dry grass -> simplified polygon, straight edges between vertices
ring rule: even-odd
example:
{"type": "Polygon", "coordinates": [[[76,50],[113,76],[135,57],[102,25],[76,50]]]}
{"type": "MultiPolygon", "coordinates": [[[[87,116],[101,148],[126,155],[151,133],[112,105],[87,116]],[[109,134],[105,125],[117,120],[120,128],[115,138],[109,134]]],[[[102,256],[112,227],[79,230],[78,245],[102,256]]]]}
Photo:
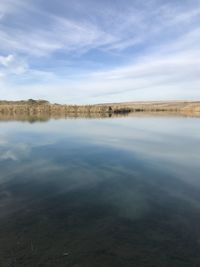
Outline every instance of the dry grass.
{"type": "Polygon", "coordinates": [[[47,101],[43,100],[33,100],[31,99],[27,101],[0,101],[0,115],[12,116],[19,115],[23,115],[37,117],[43,115],[47,117],[52,116],[81,116],[85,117],[92,116],[92,114],[100,114],[107,117],[107,114],[126,114],[134,112],[135,113],[153,113],[170,112],[192,116],[200,116],[200,101],[178,101],[164,102],[160,101],[150,102],[138,102],[116,103],[101,104],[91,105],[68,105],[52,104],[47,101]]]}

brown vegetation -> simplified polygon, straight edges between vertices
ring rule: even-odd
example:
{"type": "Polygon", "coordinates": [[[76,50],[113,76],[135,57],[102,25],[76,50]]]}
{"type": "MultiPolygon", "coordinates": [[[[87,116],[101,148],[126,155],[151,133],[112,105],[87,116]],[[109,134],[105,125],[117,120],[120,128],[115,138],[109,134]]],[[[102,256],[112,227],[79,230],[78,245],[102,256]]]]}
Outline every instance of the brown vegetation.
{"type": "Polygon", "coordinates": [[[182,114],[190,116],[200,116],[200,101],[178,101],[164,102],[160,101],[156,102],[139,102],[117,103],[107,104],[85,105],[68,105],[52,104],[47,101],[43,100],[33,100],[31,99],[27,101],[0,101],[0,117],[14,117],[16,116],[37,118],[60,117],[60,116],[65,117],[108,117],[114,114],[116,115],[132,113],[171,113],[182,114]]]}

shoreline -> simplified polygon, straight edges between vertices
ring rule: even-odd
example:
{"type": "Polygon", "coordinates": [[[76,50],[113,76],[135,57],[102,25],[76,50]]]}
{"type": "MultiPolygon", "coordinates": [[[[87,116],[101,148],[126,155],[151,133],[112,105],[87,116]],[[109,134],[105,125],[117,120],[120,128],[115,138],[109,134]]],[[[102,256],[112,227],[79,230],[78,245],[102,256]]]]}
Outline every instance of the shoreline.
{"type": "Polygon", "coordinates": [[[33,100],[31,99],[26,101],[0,101],[0,116],[15,117],[24,115],[28,116],[32,116],[59,117],[95,117],[95,113],[97,117],[108,117],[114,115],[126,115],[132,113],[142,114],[143,113],[153,114],[158,113],[173,113],[183,115],[185,116],[200,117],[200,101],[155,101],[131,102],[111,103],[88,105],[74,105],[52,104],[47,101],[43,100],[33,100]]]}

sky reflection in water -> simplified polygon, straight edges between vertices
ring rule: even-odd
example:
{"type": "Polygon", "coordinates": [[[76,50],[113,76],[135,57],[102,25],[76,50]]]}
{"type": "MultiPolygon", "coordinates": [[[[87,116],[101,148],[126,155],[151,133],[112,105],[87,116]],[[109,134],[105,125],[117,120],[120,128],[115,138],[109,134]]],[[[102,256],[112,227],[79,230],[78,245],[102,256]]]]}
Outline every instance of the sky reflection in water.
{"type": "Polygon", "coordinates": [[[53,120],[44,123],[0,122],[0,262],[0,266],[6,266],[16,264],[16,266],[67,266],[111,266],[198,266],[200,262],[200,137],[200,120],[189,118],[137,118],[101,119],[79,119],[53,120]]]}

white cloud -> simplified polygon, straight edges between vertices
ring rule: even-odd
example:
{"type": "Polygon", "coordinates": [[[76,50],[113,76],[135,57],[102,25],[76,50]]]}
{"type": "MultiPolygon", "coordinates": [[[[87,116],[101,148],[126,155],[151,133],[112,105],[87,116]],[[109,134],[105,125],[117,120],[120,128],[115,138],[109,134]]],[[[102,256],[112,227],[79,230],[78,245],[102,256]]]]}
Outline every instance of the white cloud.
{"type": "MultiPolygon", "coordinates": [[[[86,52],[91,49],[98,48],[106,50],[116,50],[120,51],[129,47],[147,42],[153,38],[159,38],[163,35],[163,31],[172,31],[183,29],[184,25],[192,22],[200,13],[200,7],[197,6],[183,10],[173,5],[166,4],[147,6],[139,9],[131,5],[123,10],[117,10],[112,7],[112,9],[106,6],[101,10],[95,10],[94,18],[91,16],[81,16],[78,18],[64,17],[55,13],[47,12],[34,2],[30,0],[27,4],[25,1],[7,1],[3,0],[3,4],[0,5],[0,10],[3,10],[2,14],[8,14],[5,12],[15,12],[16,20],[20,22],[19,27],[2,25],[0,29],[0,46],[3,51],[13,51],[37,56],[48,55],[59,50],[64,50],[68,52],[74,51],[79,54],[81,50],[86,52]],[[29,14],[30,18],[34,17],[41,20],[39,27],[31,20],[30,24],[24,25],[21,15],[22,12],[29,14]],[[172,29],[173,25],[177,28],[172,29]]],[[[83,7],[88,8],[89,12],[94,11],[91,6],[83,7]]],[[[81,3],[80,8],[82,11],[83,6],[81,3]]],[[[73,3],[70,8],[73,10],[73,3]]]]}
{"type": "Polygon", "coordinates": [[[52,53],[58,50],[64,50],[68,52],[72,51],[76,51],[80,54],[80,51],[87,51],[92,48],[98,46],[104,45],[110,42],[113,37],[98,29],[93,26],[88,24],[83,25],[80,23],[76,23],[63,19],[55,18],[53,25],[48,30],[44,29],[39,29],[33,30],[29,33],[27,39],[27,32],[20,30],[15,30],[10,32],[0,31],[1,46],[3,50],[9,49],[16,52],[21,52],[36,56],[44,56],[52,53]]]}
{"type": "Polygon", "coordinates": [[[0,57],[0,64],[6,67],[8,67],[11,63],[12,65],[12,63],[14,60],[14,56],[13,55],[9,55],[5,57],[1,56],[0,57]]]}
{"type": "Polygon", "coordinates": [[[7,56],[0,56],[0,70],[5,74],[14,74],[19,75],[25,73],[28,68],[28,66],[24,59],[22,59],[11,54],[7,56]]]}
{"type": "Polygon", "coordinates": [[[0,98],[18,99],[23,98],[45,98],[54,102],[81,103],[94,102],[140,100],[146,99],[187,98],[200,97],[199,87],[200,67],[200,55],[199,51],[200,35],[199,21],[200,9],[200,3],[193,1],[187,1],[183,4],[159,1],[149,1],[152,3],[142,3],[138,6],[134,1],[129,5],[123,4],[120,9],[113,5],[97,2],[89,5],[87,1],[83,4],[79,1],[75,3],[62,3],[65,7],[64,12],[56,11],[59,5],[51,9],[39,1],[3,0],[0,4],[0,12],[3,16],[3,22],[0,26],[0,48],[3,54],[0,58],[0,98]],[[82,61],[92,60],[94,67],[99,58],[95,53],[99,52],[103,53],[99,70],[94,70],[90,68],[81,77],[76,71],[80,68],[84,72],[82,61]],[[61,57],[63,62],[73,61],[73,57],[81,58],[72,66],[73,78],[70,78],[66,64],[59,65],[61,57]],[[114,54],[123,59],[121,63],[113,63],[114,54]],[[8,13],[16,24],[6,20],[8,13]],[[87,57],[87,52],[93,53],[93,58],[87,57]],[[110,63],[109,56],[112,53],[113,58],[110,63]],[[26,23],[28,17],[30,23],[26,23]],[[51,67],[47,66],[50,61],[51,67]]]}

